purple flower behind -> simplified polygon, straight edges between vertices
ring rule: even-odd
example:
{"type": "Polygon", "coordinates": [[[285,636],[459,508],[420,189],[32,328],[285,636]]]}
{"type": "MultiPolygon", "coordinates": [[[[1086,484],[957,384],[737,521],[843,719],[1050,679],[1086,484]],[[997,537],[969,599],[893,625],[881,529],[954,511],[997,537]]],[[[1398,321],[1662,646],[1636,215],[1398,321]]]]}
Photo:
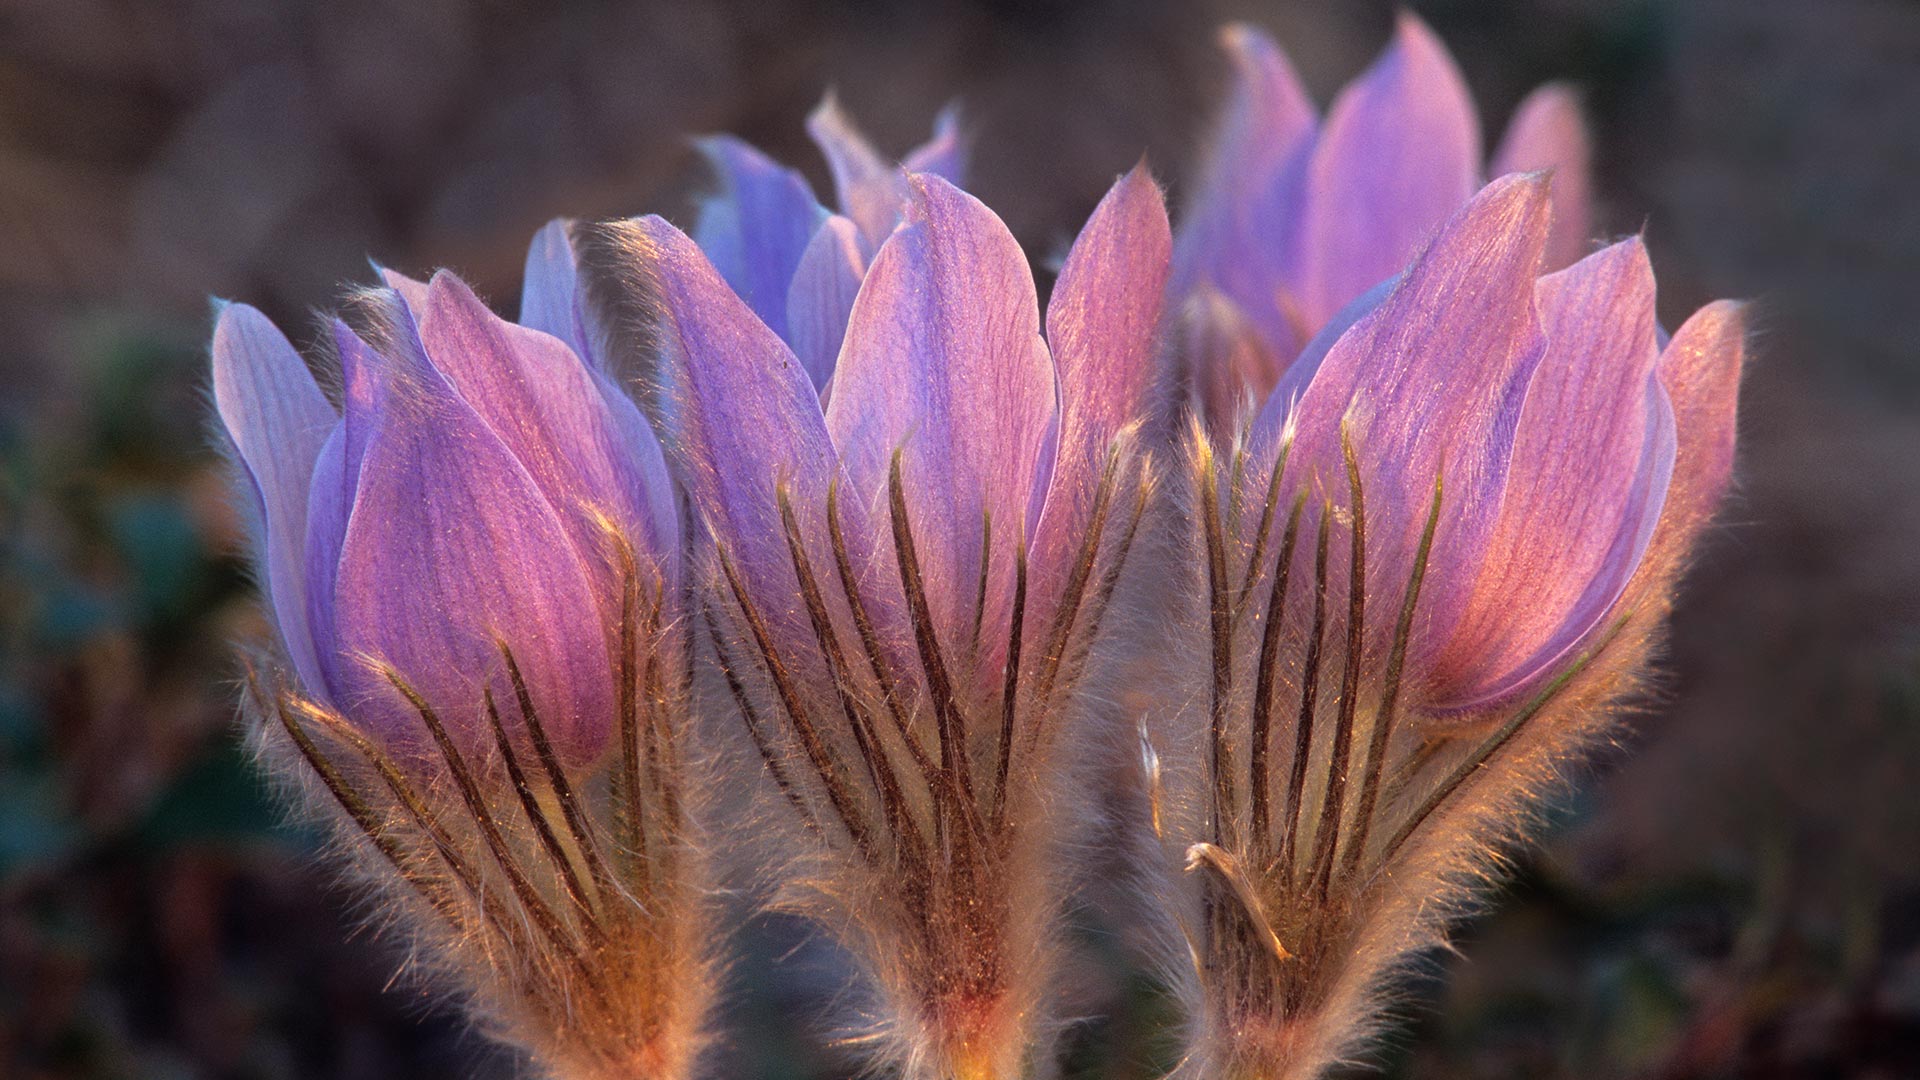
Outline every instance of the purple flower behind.
{"type": "Polygon", "coordinates": [[[1484,181],[1482,176],[1554,168],[1554,215],[1545,256],[1552,269],[1573,263],[1588,244],[1587,140],[1576,97],[1562,85],[1543,86],[1522,103],[1483,175],[1480,122],[1462,76],[1444,46],[1415,15],[1400,14],[1393,43],[1367,72],[1344,89],[1320,121],[1284,53],[1269,37],[1247,25],[1230,26],[1221,35],[1235,71],[1232,96],[1179,231],[1171,302],[1190,346],[1201,405],[1218,430],[1229,428],[1247,395],[1261,401],[1310,341],[1348,304],[1401,269],[1484,181]]]}
{"type": "MultiPolygon", "coordinates": [[[[569,763],[590,762],[606,747],[615,714],[614,638],[623,588],[610,530],[624,536],[658,574],[673,575],[678,541],[670,489],[659,449],[643,416],[603,373],[581,360],[582,343],[564,305],[529,303],[530,318],[563,333],[560,337],[496,318],[459,279],[443,272],[426,285],[388,272],[388,288],[366,300],[377,331],[364,337],[336,318],[329,329],[340,367],[341,407],[337,413],[287,339],[256,310],[239,303],[222,308],[213,343],[215,397],[221,418],[251,482],[252,501],[264,526],[258,556],[281,640],[304,689],[392,749],[416,756],[430,745],[418,711],[396,689],[387,673],[398,674],[445,717],[463,750],[476,752],[491,740],[480,709],[483,685],[504,701],[515,693],[502,671],[500,642],[511,647],[554,744],[569,763]]],[[[530,279],[530,300],[564,291],[530,279]]]]}
{"type": "Polygon", "coordinates": [[[704,201],[692,236],[725,280],[773,332],[789,344],[817,386],[824,388],[840,349],[854,297],[873,257],[899,223],[910,196],[904,179],[908,172],[925,172],[960,184],[965,167],[965,149],[954,108],[941,113],[933,137],[897,165],[879,154],[830,95],[810,115],[806,127],[830,165],[837,191],[838,213],[827,211],[800,172],[781,166],[745,142],[727,134],[705,138],[698,143],[720,181],[720,189],[704,201]]]}

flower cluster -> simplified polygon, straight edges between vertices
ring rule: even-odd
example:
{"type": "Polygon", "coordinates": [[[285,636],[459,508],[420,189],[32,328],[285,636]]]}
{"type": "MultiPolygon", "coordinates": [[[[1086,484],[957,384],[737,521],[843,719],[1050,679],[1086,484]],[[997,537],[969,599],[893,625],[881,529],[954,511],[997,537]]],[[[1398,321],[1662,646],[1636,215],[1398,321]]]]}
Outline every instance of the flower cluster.
{"type": "Polygon", "coordinates": [[[1709,305],[1668,336],[1655,319],[1653,270],[1638,238],[1588,251],[1584,137],[1571,95],[1549,87],[1525,104],[1482,182],[1477,118],[1457,72],[1432,33],[1406,15],[1387,54],[1318,121],[1277,47],[1246,27],[1224,36],[1238,79],[1210,161],[1177,234],[1144,165],[1117,180],[1067,253],[1043,310],[1027,256],[993,211],[961,188],[966,153],[952,114],[897,168],[828,100],[808,121],[839,189],[832,213],[799,175],[727,136],[699,144],[719,181],[689,235],[662,218],[548,227],[534,241],[517,325],[495,316],[450,273],[423,284],[388,270],[329,324],[322,381],[263,315],[239,304],[222,308],[213,341],[214,397],[256,528],[254,555],[279,643],[250,666],[249,697],[269,757],[340,826],[341,843],[416,942],[415,956],[557,1077],[692,1076],[714,1029],[722,875],[740,871],[757,901],[813,918],[861,969],[845,1028],[870,1061],[917,1080],[987,1080],[1049,1073],[1068,900],[1116,836],[1164,975],[1189,1006],[1184,1072],[1203,1077],[1313,1076],[1362,1049],[1392,973],[1439,935],[1562,764],[1601,734],[1646,669],[1681,565],[1729,484],[1744,322],[1737,305],[1709,305]]]}

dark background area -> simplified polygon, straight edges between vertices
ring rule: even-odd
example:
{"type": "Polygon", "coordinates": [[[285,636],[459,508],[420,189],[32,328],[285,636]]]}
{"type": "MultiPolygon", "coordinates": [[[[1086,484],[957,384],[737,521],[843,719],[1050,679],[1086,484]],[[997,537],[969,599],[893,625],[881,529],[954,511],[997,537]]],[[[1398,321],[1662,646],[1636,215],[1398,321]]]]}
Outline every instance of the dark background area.
{"type": "MultiPolygon", "coordinates": [[[[315,836],[283,823],[237,740],[230,642],[261,633],[205,424],[204,355],[209,293],[258,303],[302,340],[368,256],[414,272],[450,264],[510,309],[526,240],[546,217],[683,211],[701,177],[684,136],[733,130],[825,181],[800,120],[830,84],[887,151],[907,149],[949,97],[961,99],[976,148],[972,186],[1041,255],[1064,243],[1113,177],[1146,151],[1175,199],[1224,82],[1215,26],[1247,17],[1279,36],[1323,104],[1386,40],[1389,4],[960,2],[462,3],[457,0],[0,0],[0,997],[0,1077],[421,1078],[509,1075],[513,1064],[405,984],[388,987],[394,953],[356,928],[352,900],[314,860],[315,836]]],[[[1526,89],[1551,77],[1578,83],[1592,108],[1604,229],[1648,234],[1669,326],[1714,296],[1755,297],[1758,327],[1744,398],[1739,492],[1685,587],[1659,701],[1552,813],[1546,845],[1516,860],[1514,883],[1409,1008],[1387,1066],[1404,1077],[1920,1077],[1920,288],[1920,4],[1907,0],[1436,0],[1414,4],[1456,51],[1494,135],[1526,89]]],[[[798,1077],[815,1061],[787,997],[806,981],[745,963],[748,1074],[798,1077]]],[[[1076,1063],[1135,1040],[1151,1004],[1080,1033],[1076,1063]]]]}

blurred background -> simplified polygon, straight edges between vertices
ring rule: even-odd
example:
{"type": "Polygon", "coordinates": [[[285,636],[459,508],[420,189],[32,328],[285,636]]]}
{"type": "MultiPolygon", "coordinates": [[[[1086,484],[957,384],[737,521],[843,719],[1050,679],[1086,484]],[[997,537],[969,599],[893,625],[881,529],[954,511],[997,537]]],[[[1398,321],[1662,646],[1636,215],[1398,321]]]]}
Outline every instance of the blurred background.
{"type": "MultiPolygon", "coordinates": [[[[484,0],[0,0],[0,1077],[41,1078],[437,1078],[511,1076],[515,1064],[391,975],[395,954],[357,928],[352,899],[314,861],[315,835],[284,823],[239,746],[230,642],[260,633],[206,427],[204,352],[209,294],[255,302],[302,341],[318,337],[311,311],[367,277],[366,257],[418,273],[449,264],[510,309],[527,237],[548,216],[679,215],[702,178],[685,136],[733,130],[826,182],[800,121],[830,84],[886,150],[904,151],[948,98],[960,98],[976,147],[972,186],[1037,253],[1063,245],[1113,177],[1146,152],[1177,201],[1224,80],[1214,27],[1248,18],[1278,35],[1322,103],[1386,41],[1388,3],[747,0],[639,3],[484,0]]],[[[1596,134],[1603,226],[1649,236],[1668,326],[1711,297],[1755,297],[1760,325],[1742,405],[1740,492],[1685,587],[1661,701],[1553,812],[1547,844],[1515,862],[1515,882],[1409,1006],[1384,1063],[1398,1077],[1920,1077],[1920,283],[1920,4],[1909,0],[1435,0],[1413,3],[1457,53],[1493,133],[1531,85],[1566,78],[1586,91],[1596,134]]],[[[821,1061],[785,997],[807,981],[751,960],[740,1020],[765,1033],[733,1066],[744,1077],[812,1076],[821,1061]]],[[[1150,1001],[1070,1042],[1069,1073],[1089,1075],[1151,1022],[1150,1001]]]]}

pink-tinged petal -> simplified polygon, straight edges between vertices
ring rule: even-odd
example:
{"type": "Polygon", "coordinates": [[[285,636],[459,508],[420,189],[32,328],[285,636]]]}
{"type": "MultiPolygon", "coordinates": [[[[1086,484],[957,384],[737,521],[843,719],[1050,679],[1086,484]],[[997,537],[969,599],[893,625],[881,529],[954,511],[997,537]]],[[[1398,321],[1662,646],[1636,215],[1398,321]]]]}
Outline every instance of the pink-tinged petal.
{"type": "Polygon", "coordinates": [[[1526,392],[1498,522],[1463,617],[1427,672],[1428,705],[1441,710],[1469,709],[1513,697],[1554,668],[1614,605],[1643,556],[1665,499],[1676,447],[1672,412],[1654,374],[1660,353],[1656,332],[1654,276],[1644,246],[1636,238],[1613,246],[1538,282],[1536,304],[1549,345],[1526,392]]]}
{"type": "Polygon", "coordinates": [[[308,514],[307,497],[316,460],[339,419],[296,350],[262,313],[243,304],[228,304],[220,309],[212,341],[213,387],[217,412],[249,477],[261,531],[255,565],[265,566],[264,583],[275,621],[297,674],[312,693],[324,692],[323,679],[306,611],[304,548],[308,514]]]}
{"type": "Polygon", "coordinates": [[[1148,395],[1159,374],[1155,363],[1157,338],[1171,262],[1172,236],[1161,192],[1142,164],[1120,179],[1095,210],[1071,250],[1057,280],[1046,314],[1047,335],[1060,385],[1060,420],[1057,453],[1031,559],[1036,625],[1043,626],[1081,544],[1108,453],[1126,428],[1145,417],[1148,395]]]}
{"type": "Polygon", "coordinates": [[[931,138],[909,153],[902,161],[902,170],[912,173],[926,173],[938,176],[957,186],[964,184],[970,149],[961,128],[960,110],[957,104],[948,104],[937,116],[931,138]]]}
{"type": "Polygon", "coordinates": [[[862,255],[870,261],[900,221],[911,195],[902,169],[879,152],[860,131],[830,92],[809,116],[805,126],[827,160],[835,181],[840,212],[859,226],[862,255]]]}
{"type": "Polygon", "coordinates": [[[1223,29],[1220,39],[1233,67],[1233,84],[1229,104],[1215,134],[1195,193],[1183,217],[1175,258],[1173,293],[1183,296],[1205,283],[1222,293],[1264,337],[1266,350],[1278,358],[1291,358],[1306,338],[1279,300],[1282,293],[1299,291],[1286,256],[1308,153],[1314,141],[1316,114],[1289,60],[1271,38],[1244,23],[1223,29]]]}
{"type": "Polygon", "coordinates": [[[1490,165],[1490,176],[1545,170],[1553,171],[1553,225],[1544,259],[1549,270],[1572,265],[1589,250],[1592,226],[1591,199],[1591,146],[1578,94],[1568,86],[1550,83],[1535,90],[1520,104],[1490,165]]]}
{"type": "Polygon", "coordinates": [[[1533,290],[1549,222],[1547,184],[1540,176],[1497,180],[1459,210],[1385,297],[1332,344],[1289,418],[1297,434],[1288,463],[1288,490],[1303,486],[1343,505],[1349,502],[1342,437],[1352,440],[1366,490],[1369,618],[1371,642],[1383,649],[1412,568],[1437,478],[1445,477],[1445,501],[1421,598],[1423,633],[1415,643],[1416,657],[1444,640],[1466,607],[1497,517],[1525,391],[1546,345],[1534,315],[1533,290]]]}
{"type": "Polygon", "coordinates": [[[496,638],[512,646],[543,723],[560,755],[571,764],[586,765],[604,748],[614,714],[614,681],[606,622],[590,615],[599,604],[592,571],[576,551],[573,538],[532,476],[487,423],[432,368],[416,359],[402,362],[410,376],[403,401],[379,412],[367,442],[334,582],[333,601],[340,658],[336,699],[361,725],[409,756],[432,753],[424,723],[366,658],[388,663],[434,706],[464,751],[483,756],[491,741],[481,710],[482,687],[490,685],[497,700],[512,701],[513,689],[501,670],[496,638]]]}
{"type": "Polygon", "coordinates": [[[1377,283],[1398,272],[1474,192],[1481,165],[1481,137],[1477,113],[1460,72],[1443,45],[1416,16],[1402,12],[1393,44],[1368,72],[1342,92],[1331,109],[1308,168],[1304,219],[1295,225],[1298,251],[1310,283],[1299,296],[1308,326],[1316,326],[1377,283]]]}
{"type": "Polygon", "coordinates": [[[722,192],[704,202],[693,236],[723,277],[777,335],[787,336],[787,292],[803,253],[827,215],[805,179],[796,170],[785,168],[744,142],[727,135],[701,139],[698,145],[721,180],[722,192]]]}
{"type": "Polygon", "coordinates": [[[1659,380],[1672,404],[1678,436],[1676,460],[1665,503],[1648,554],[1625,603],[1630,607],[1645,601],[1634,593],[1661,588],[1690,549],[1698,533],[1710,522],[1731,485],[1734,459],[1738,389],[1746,351],[1747,318],[1744,304],[1721,300],[1699,310],[1676,331],[1661,354],[1657,369],[1659,380]]]}
{"type": "Polygon", "coordinates": [[[1051,464],[1042,460],[1057,418],[1054,371],[1041,336],[1034,284],[1023,252],[1001,221],[978,201],[936,177],[915,176],[908,222],[880,249],[855,304],[826,419],[855,499],[885,529],[889,468],[896,449],[902,452],[905,494],[934,619],[948,649],[966,648],[982,579],[983,532],[990,514],[992,537],[986,605],[979,618],[987,644],[1004,638],[1019,540],[1031,529],[1037,476],[1051,464]]]}
{"type": "Polygon", "coordinates": [[[549,334],[563,341],[590,367],[598,371],[599,363],[592,345],[579,287],[576,253],[571,238],[572,223],[564,219],[554,219],[535,234],[526,259],[518,323],[522,326],[549,334]]]}
{"type": "Polygon", "coordinates": [[[856,225],[846,217],[834,215],[816,232],[795,271],[787,299],[787,339],[816,388],[824,390],[831,376],[846,333],[848,319],[866,269],[856,225]]]}
{"type": "MultiPolygon", "coordinates": [[[[409,303],[427,359],[527,470],[586,559],[603,561],[608,574],[618,566],[597,517],[602,515],[618,525],[642,553],[663,553],[673,550],[671,503],[661,503],[659,449],[631,402],[616,392],[608,393],[573,351],[552,335],[518,326],[496,316],[452,273],[436,273],[419,304],[409,303]]],[[[619,589],[604,589],[604,608],[618,605],[619,589]]]]}
{"type": "Polygon", "coordinates": [[[662,401],[658,414],[670,462],[713,536],[723,543],[782,641],[810,655],[814,647],[802,605],[777,501],[779,484],[790,490],[817,568],[824,574],[833,557],[825,539],[824,502],[835,471],[834,454],[816,391],[793,352],[730,290],[698,247],[665,220],[652,216],[611,226],[610,238],[636,290],[650,305],[662,401]]]}

